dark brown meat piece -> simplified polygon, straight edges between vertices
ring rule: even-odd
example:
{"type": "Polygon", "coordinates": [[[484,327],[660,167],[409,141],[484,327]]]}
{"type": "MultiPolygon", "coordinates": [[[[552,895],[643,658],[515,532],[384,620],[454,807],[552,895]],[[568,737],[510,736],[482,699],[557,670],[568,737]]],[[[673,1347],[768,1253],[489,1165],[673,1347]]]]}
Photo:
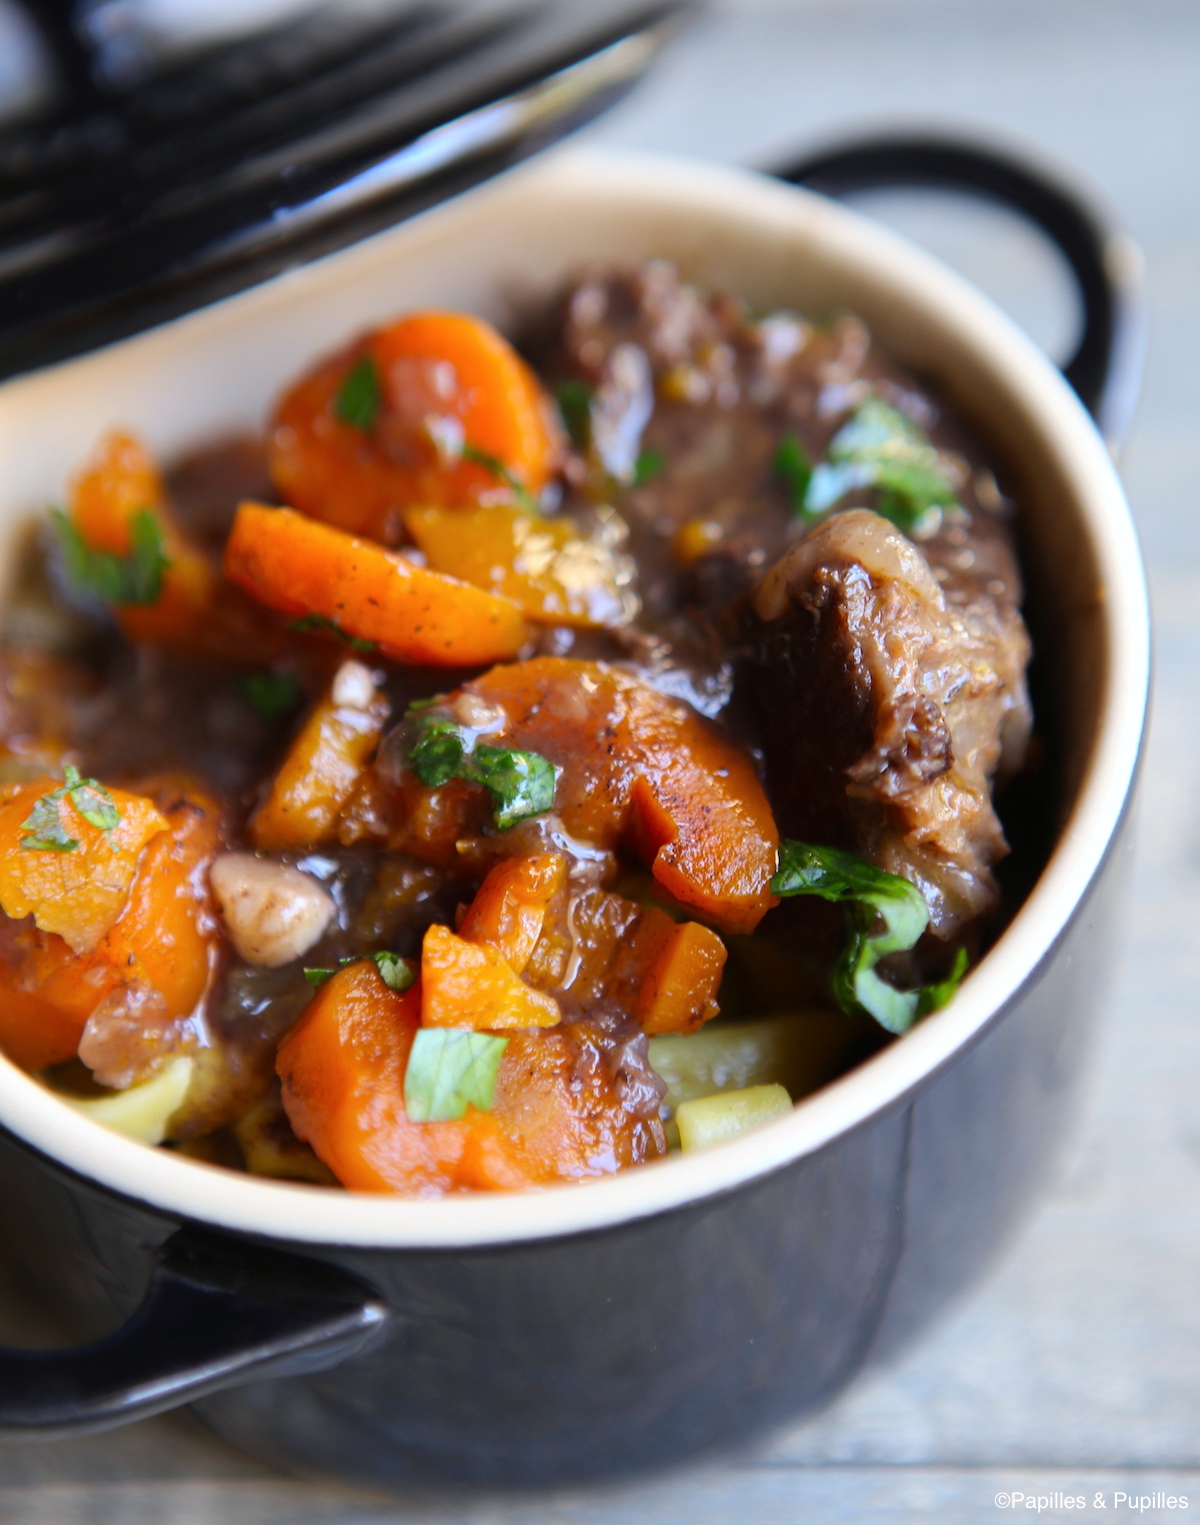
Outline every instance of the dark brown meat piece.
{"type": "MultiPolygon", "coordinates": [[[[592,388],[593,449],[618,492],[617,507],[630,526],[644,608],[643,626],[681,645],[681,602],[694,622],[715,620],[756,585],[766,568],[805,532],[774,465],[783,436],[797,435],[813,462],[823,457],[833,436],[867,395],[878,395],[926,431],[953,477],[961,509],[932,522],[923,544],[949,603],[964,604],[984,595],[1017,604],[1020,595],[1005,502],[972,439],[942,416],[936,402],[874,346],[863,322],[849,315],[821,327],[787,311],[755,318],[737,298],[692,287],[665,261],[650,261],[631,269],[600,269],[584,275],[566,296],[554,337],[534,354],[552,378],[584,379],[592,388]],[[640,450],[659,457],[662,469],[639,486],[630,479],[640,450]],[[686,526],[700,529],[689,541],[686,526]]],[[[847,498],[843,506],[873,506],[870,489],[847,498]]]]}
{"type": "Polygon", "coordinates": [[[944,939],[996,905],[997,891],[991,868],[1008,850],[991,798],[992,780],[1021,766],[1032,720],[1024,677],[1030,647],[1018,607],[1019,589],[1015,565],[1000,566],[1000,541],[992,543],[993,571],[1004,572],[952,602],[923,551],[880,516],[858,508],[831,517],[775,563],[756,594],[758,677],[772,795],[783,831],[805,839],[854,848],[880,867],[907,878],[921,889],[931,908],[931,930],[944,939]]]}
{"type": "Polygon", "coordinates": [[[1030,645],[1019,612],[1021,589],[1005,502],[972,439],[943,417],[935,401],[875,348],[862,321],[848,316],[822,327],[785,312],[757,319],[728,294],[702,294],[665,263],[652,261],[633,269],[591,271],[568,294],[552,373],[584,379],[593,387],[593,449],[611,480],[628,482],[639,450],[654,450],[665,463],[659,475],[621,492],[618,507],[631,526],[647,626],[662,643],[665,662],[694,663],[705,642],[727,657],[733,610],[753,595],[759,618],[751,621],[759,732],[780,827],[793,836],[849,847],[919,884],[931,904],[933,930],[945,938],[993,906],[997,895],[991,867],[1008,850],[990,798],[993,779],[1020,766],[1031,723],[1024,678],[1030,645]],[[816,462],[865,398],[879,396],[927,432],[959,501],[926,519],[919,546],[871,512],[873,489],[847,496],[834,516],[809,533],[774,469],[780,440],[793,433],[816,462]]]}

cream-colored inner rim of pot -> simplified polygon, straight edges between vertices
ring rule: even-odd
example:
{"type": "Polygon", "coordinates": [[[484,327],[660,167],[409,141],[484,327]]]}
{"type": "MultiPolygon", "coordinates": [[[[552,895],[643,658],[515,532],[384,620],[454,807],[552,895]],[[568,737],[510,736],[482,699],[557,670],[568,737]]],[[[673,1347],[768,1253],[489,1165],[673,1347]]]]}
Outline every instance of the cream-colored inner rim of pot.
{"type": "Polygon", "coordinates": [[[352,250],[93,356],[0,387],[0,451],[7,473],[4,531],[11,539],[20,515],[60,490],[65,464],[79,459],[106,424],[132,423],[162,455],[247,417],[243,395],[262,401],[302,361],[383,314],[418,302],[453,301],[501,319],[589,259],[669,254],[689,273],[732,286],[758,305],[853,306],[896,355],[942,384],[1006,459],[1019,463],[1035,519],[1024,526],[1037,571],[1053,586],[1069,667],[1076,799],[1054,855],[1026,904],[948,1009],[765,1129],[712,1151],[669,1159],[594,1182],[534,1192],[416,1201],[265,1181],[191,1161],[102,1131],[0,1058],[0,1119],[18,1136],[84,1176],[170,1213],[246,1232],[311,1243],[443,1247],[517,1241],[599,1229],[728,1190],[821,1148],[920,1084],[1010,1001],[1055,942],[1097,870],[1124,808],[1135,770],[1148,687],[1148,612],[1139,552],[1119,482],[1091,424],[1057,374],[999,312],[944,267],[847,211],[744,173],[678,161],[567,150],[352,250]]]}

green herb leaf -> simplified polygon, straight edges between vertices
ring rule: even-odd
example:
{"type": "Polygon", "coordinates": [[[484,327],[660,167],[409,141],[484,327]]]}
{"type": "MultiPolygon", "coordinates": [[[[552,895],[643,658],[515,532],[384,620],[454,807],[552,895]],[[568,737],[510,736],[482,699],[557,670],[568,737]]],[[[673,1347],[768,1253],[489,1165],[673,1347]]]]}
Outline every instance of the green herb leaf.
{"type": "Polygon", "coordinates": [[[497,1073],[509,1039],[464,1029],[419,1028],[409,1054],[404,1083],[405,1107],[410,1120],[418,1123],[456,1120],[462,1117],[469,1105],[482,1112],[490,1111],[494,1103],[497,1073]]]}
{"type": "Polygon", "coordinates": [[[319,989],[341,968],[369,959],[374,962],[385,984],[394,991],[402,992],[410,988],[417,978],[417,970],[411,962],[388,950],[382,950],[371,953],[341,957],[337,967],[305,967],[302,972],[314,989],[319,989]]]}
{"type": "Polygon", "coordinates": [[[84,779],[73,765],[67,764],[64,770],[64,783],[39,799],[19,829],[30,834],[20,844],[24,850],[70,852],[79,846],[79,840],[69,837],[61,819],[60,802],[68,799],[83,818],[99,829],[110,831],[120,824],[120,813],[107,790],[94,779],[84,779]]]}
{"type": "Polygon", "coordinates": [[[949,979],[921,990],[903,991],[883,980],[874,967],[886,954],[911,950],[928,926],[929,909],[921,893],[908,880],[875,868],[853,854],[834,848],[785,840],[780,849],[778,870],[770,884],[771,892],[781,896],[812,895],[847,906],[847,934],[833,972],[833,994],[845,1011],[870,1016],[891,1033],[903,1033],[922,1015],[949,1001],[967,965],[962,952],[949,979]]]}
{"type": "Polygon", "coordinates": [[[968,956],[965,948],[959,947],[949,974],[942,980],[923,987],[920,993],[918,1015],[923,1016],[946,1006],[956,993],[968,966],[968,956]]]}
{"type": "Polygon", "coordinates": [[[301,701],[302,691],[298,681],[291,673],[268,670],[248,675],[240,681],[239,686],[245,697],[260,716],[269,721],[277,720],[294,711],[301,701]]]}
{"type": "Polygon", "coordinates": [[[555,396],[564,425],[573,444],[580,450],[587,450],[591,443],[591,412],[593,389],[586,381],[570,379],[559,384],[555,390],[555,396]]]}
{"type": "Polygon", "coordinates": [[[120,824],[120,814],[108,791],[94,779],[83,779],[73,765],[67,764],[64,770],[65,783],[62,792],[69,796],[76,809],[88,822],[99,829],[110,831],[120,824]]]}
{"type": "Polygon", "coordinates": [[[123,561],[126,583],[122,602],[140,605],[150,605],[158,600],[162,586],[162,576],[169,563],[164,551],[160,525],[156,516],[144,508],[135,513],[129,522],[131,551],[123,561]]]}
{"type": "Polygon", "coordinates": [[[130,519],[130,551],[125,557],[90,547],[68,516],[61,509],[51,509],[51,519],[61,546],[68,578],[81,591],[106,603],[147,605],[155,602],[161,593],[163,573],[170,564],[164,552],[161,531],[157,517],[147,509],[138,510],[130,519]]]}
{"type": "Polygon", "coordinates": [[[364,433],[369,432],[375,424],[382,401],[382,392],[377,368],[372,356],[364,355],[353,365],[344,378],[334,400],[334,413],[340,421],[364,433]]]}
{"type": "Polygon", "coordinates": [[[460,454],[461,459],[478,465],[487,470],[511,489],[523,509],[527,512],[534,514],[540,513],[539,506],[533,497],[508,466],[496,457],[481,450],[469,443],[464,442],[461,447],[460,454]]]}
{"type": "Polygon", "coordinates": [[[475,776],[488,790],[492,797],[494,822],[500,830],[506,830],[524,819],[547,812],[553,808],[558,771],[554,765],[537,753],[499,748],[479,743],[474,752],[475,776]]]}
{"type": "Polygon", "coordinates": [[[872,486],[879,492],[875,510],[908,533],[920,528],[934,510],[955,505],[956,496],[939,454],[922,428],[876,395],[866,398],[830,442],[827,460],[814,467],[803,495],[802,513],[807,519],[820,517],[851,492],[872,486]]]}
{"type": "Polygon", "coordinates": [[[662,473],[666,467],[666,456],[659,450],[644,450],[638,455],[633,474],[632,485],[636,487],[646,484],[662,473]]]}
{"type": "Polygon", "coordinates": [[[58,803],[65,797],[65,790],[58,789],[39,798],[19,829],[30,834],[22,840],[21,847],[26,850],[62,852],[69,852],[79,847],[79,840],[68,836],[61,819],[58,803]]]}
{"type": "Polygon", "coordinates": [[[795,432],[789,431],[783,435],[772,463],[772,473],[786,484],[794,512],[802,516],[806,513],[805,498],[813,472],[813,466],[801,439],[795,432]]]}
{"type": "Polygon", "coordinates": [[[336,621],[326,616],[314,613],[310,613],[290,623],[287,627],[290,631],[301,633],[321,632],[331,634],[345,642],[353,649],[362,653],[373,653],[377,648],[374,641],[352,636],[345,632],[336,621]]]}
{"type": "Polygon", "coordinates": [[[409,753],[409,764],[423,785],[430,788],[440,787],[456,777],[470,777],[469,771],[464,771],[466,758],[470,748],[470,737],[461,729],[448,720],[433,719],[425,725],[421,738],[409,753]]]}
{"type": "Polygon", "coordinates": [[[408,756],[408,764],[426,787],[437,788],[456,778],[484,785],[491,796],[494,822],[498,828],[505,831],[522,820],[552,810],[559,770],[540,754],[478,743],[474,733],[441,715],[418,715],[419,735],[408,756]]]}
{"type": "Polygon", "coordinates": [[[394,991],[403,992],[411,988],[417,977],[417,970],[410,961],[391,951],[381,950],[369,955],[376,965],[385,984],[394,991]]]}

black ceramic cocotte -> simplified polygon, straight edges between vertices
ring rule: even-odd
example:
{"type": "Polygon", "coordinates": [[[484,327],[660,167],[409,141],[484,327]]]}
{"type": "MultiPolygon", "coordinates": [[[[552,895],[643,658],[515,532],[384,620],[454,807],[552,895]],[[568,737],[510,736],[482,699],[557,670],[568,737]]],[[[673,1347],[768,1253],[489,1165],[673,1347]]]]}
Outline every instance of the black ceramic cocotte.
{"type": "Polygon", "coordinates": [[[1041,826],[1024,846],[1031,887],[1018,912],[946,1008],[778,1120],[731,1143],[580,1186],[419,1202],[241,1176],[107,1132],[0,1059],[0,1218],[10,1245],[94,1342],[64,1351],[0,1354],[0,1428],[10,1436],[54,1435],[109,1426],[187,1402],[231,1443],[278,1467],[378,1485],[529,1485],[618,1476],[738,1443],[831,1398],[870,1357],[906,1338],[983,1266],[1030,1201],[1066,1125],[1113,939],[1113,902],[1124,878],[1122,833],[1141,745],[1149,675],[1148,612],[1138,545],[1108,448],[1084,401],[1113,437],[1129,410],[1134,345],[1126,322],[1136,256],[1068,197],[1002,158],[929,143],[890,144],[814,159],[793,174],[830,190],[903,179],[964,186],[1014,201],[1060,241],[1080,280],[1087,322],[1069,384],[1008,320],[950,270],[825,197],[761,175],[675,160],[559,149],[357,245],[107,348],[9,381],[0,388],[0,519],[9,549],[25,517],[62,493],[64,468],[116,421],[134,423],[160,458],[260,417],[283,383],[313,357],[389,314],[420,306],[461,306],[509,327],[586,263],[667,255],[690,277],[732,288],[758,309],[855,310],[895,358],[940,390],[989,446],[1020,506],[1039,719],[1048,757],[1035,785],[1041,826]]]}

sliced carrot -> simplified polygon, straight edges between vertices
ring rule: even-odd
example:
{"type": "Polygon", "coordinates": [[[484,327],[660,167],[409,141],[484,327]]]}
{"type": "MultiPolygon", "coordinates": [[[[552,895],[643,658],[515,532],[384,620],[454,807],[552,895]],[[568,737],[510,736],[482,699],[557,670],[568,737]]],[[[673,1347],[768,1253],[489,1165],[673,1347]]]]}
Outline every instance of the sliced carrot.
{"type": "Polygon", "coordinates": [[[131,435],[115,432],[103,438],[93,458],[74,483],[71,498],[71,518],[89,548],[124,557],[132,550],[131,525],[138,512],[149,512],[157,525],[168,564],[162,575],[161,592],[152,605],[122,604],[117,607],[118,620],[131,639],[150,641],[175,638],[194,627],[211,604],[218,573],[203,554],[188,544],[168,513],[164,483],[144,446],[131,435]]]}
{"type": "Polygon", "coordinates": [[[267,796],[250,821],[249,836],[255,846],[268,851],[281,852],[305,849],[335,838],[340,812],[352,793],[382,733],[390,711],[387,697],[373,687],[370,672],[358,664],[345,664],[357,670],[361,692],[341,692],[356,685],[347,684],[341,669],[300,729],[271,785],[267,796]],[[338,702],[346,697],[354,702],[338,702]]]}
{"type": "Polygon", "coordinates": [[[219,848],[220,808],[215,800],[190,784],[184,791],[165,785],[152,788],[168,820],[168,831],[150,843],[139,866],[127,908],[99,944],[95,954],[132,981],[153,986],[165,998],[167,1017],[186,1016],[197,1007],[214,974],[220,940],[208,885],[208,867],[219,848]]]}
{"type": "Polygon", "coordinates": [[[434,923],[426,931],[422,945],[421,974],[422,995],[421,1022],[426,1027],[472,1028],[481,1031],[500,1031],[513,1028],[552,1027],[562,1019],[555,1000],[528,987],[496,948],[488,943],[470,943],[446,927],[434,923]]]}
{"type": "Polygon", "coordinates": [[[458,928],[460,937],[468,942],[492,945],[517,975],[524,970],[542,933],[550,903],[566,882],[567,860],[564,854],[550,853],[502,860],[489,871],[458,928]]]}
{"type": "Polygon", "coordinates": [[[199,1006],[217,966],[219,939],[207,889],[207,866],[218,846],[219,808],[200,791],[155,788],[169,828],[155,836],[142,853],[124,911],[89,953],[76,954],[61,936],[27,927],[15,936],[0,963],[0,1048],[25,1068],[37,1069],[74,1056],[87,1019],[103,998],[122,985],[152,986],[162,996],[164,1021],[189,1015],[199,1006]]]}
{"type": "Polygon", "coordinates": [[[400,510],[414,504],[456,505],[515,497],[514,489],[538,493],[555,467],[561,447],[553,412],[533,373],[491,325],[463,313],[427,312],[409,315],[373,333],[302,378],[281,400],[271,434],[271,471],[283,499],[304,512],[342,528],[394,544],[401,538],[400,510]],[[343,389],[365,370],[368,406],[346,408],[343,389]]]}
{"type": "MultiPolygon", "coordinates": [[[[602,663],[545,657],[494,669],[463,686],[462,692],[504,710],[508,725],[488,735],[488,744],[539,753],[560,768],[554,807],[569,834],[607,850],[626,844],[648,864],[655,878],[674,899],[730,932],[751,932],[775,901],[768,886],[776,865],[778,835],[771,809],[748,752],[680,700],[662,694],[628,673],[602,663]]],[[[414,837],[409,850],[421,851],[414,837]]]]}
{"type": "Polygon", "coordinates": [[[225,571],[232,580],[267,606],[297,618],[314,615],[336,626],[346,637],[371,643],[398,662],[436,666],[473,666],[515,654],[529,637],[529,629],[518,607],[510,601],[414,564],[399,555],[291,511],[244,503],[239,509],[225,552],[225,571]]]}
{"type": "Polygon", "coordinates": [[[639,1022],[645,1032],[693,1031],[719,1014],[717,999],[727,950],[716,933],[695,922],[678,923],[657,905],[641,905],[612,893],[593,887],[557,897],[545,916],[542,935],[522,975],[532,987],[554,996],[565,1013],[586,1013],[598,1007],[621,1010],[639,1022]]]}
{"type": "Polygon", "coordinates": [[[140,512],[150,514],[158,530],[166,562],[158,597],[150,604],[118,603],[113,611],[125,635],[134,642],[164,643],[245,663],[265,660],[283,646],[283,636],[239,592],[224,582],[214,561],[188,538],[172,516],[161,475],[143,444],[131,435],[115,431],[102,440],[90,462],[73,484],[70,503],[72,522],[88,548],[126,558],[131,553],[133,520],[140,512]]]}
{"type": "Polygon", "coordinates": [[[623,625],[637,612],[638,602],[631,589],[633,570],[631,560],[618,550],[626,535],[623,523],[612,513],[603,532],[584,538],[575,522],[567,517],[543,518],[507,504],[455,509],[422,506],[404,511],[405,528],[432,568],[515,600],[530,620],[582,628],[607,628],[623,625]]]}
{"type": "Polygon", "coordinates": [[[463,864],[458,842],[483,830],[492,818],[490,799],[482,786],[455,779],[435,789],[425,788],[414,774],[405,772],[395,785],[380,778],[377,769],[368,769],[361,777],[341,815],[337,832],[339,841],[347,847],[363,841],[384,841],[390,854],[408,854],[439,868],[462,871],[463,864]]]}
{"type": "Polygon", "coordinates": [[[294,1130],[350,1189],[428,1197],[466,1190],[516,1189],[604,1174],[666,1151],[660,1124],[633,1119],[625,1111],[616,1085],[597,1066],[579,1067],[570,1036],[559,1031],[513,1031],[501,1062],[492,1112],[483,1114],[470,1107],[460,1120],[419,1124],[409,1121],[403,1099],[405,1069],[418,1026],[422,998],[419,984],[402,995],[388,989],[369,960],[343,968],[321,988],[279,1048],[277,1060],[284,1104],[294,1130]]]}
{"type": "Polygon", "coordinates": [[[6,964],[0,967],[0,1048],[9,1059],[25,1070],[35,1072],[74,1057],[84,1026],[71,1013],[59,1011],[55,1006],[18,986],[6,964]]]}
{"type": "Polygon", "coordinates": [[[13,920],[32,915],[39,930],[60,934],[75,953],[91,952],[124,909],[143,847],[169,824],[151,800],[115,789],[107,791],[120,817],[114,829],[104,830],[84,818],[55,778],[42,778],[4,791],[0,808],[0,909],[13,920]],[[41,850],[25,845],[37,835],[24,827],[35,806],[45,798],[59,819],[62,837],[77,844],[72,850],[41,850]]]}
{"type": "Polygon", "coordinates": [[[692,1033],[718,1014],[717,993],[728,952],[716,932],[695,922],[676,923],[657,907],[648,907],[638,929],[636,957],[645,960],[634,1002],[634,1013],[647,1034],[692,1033]]]}
{"type": "Polygon", "coordinates": [[[461,1145],[457,1124],[409,1124],[403,1103],[403,1078],[420,1017],[420,987],[398,994],[385,985],[374,965],[364,961],[343,968],[318,991],[300,1018],[279,1044],[276,1062],[285,1107],[294,1130],[347,1187],[365,1191],[406,1191],[412,1194],[440,1194],[450,1188],[461,1145]]]}

